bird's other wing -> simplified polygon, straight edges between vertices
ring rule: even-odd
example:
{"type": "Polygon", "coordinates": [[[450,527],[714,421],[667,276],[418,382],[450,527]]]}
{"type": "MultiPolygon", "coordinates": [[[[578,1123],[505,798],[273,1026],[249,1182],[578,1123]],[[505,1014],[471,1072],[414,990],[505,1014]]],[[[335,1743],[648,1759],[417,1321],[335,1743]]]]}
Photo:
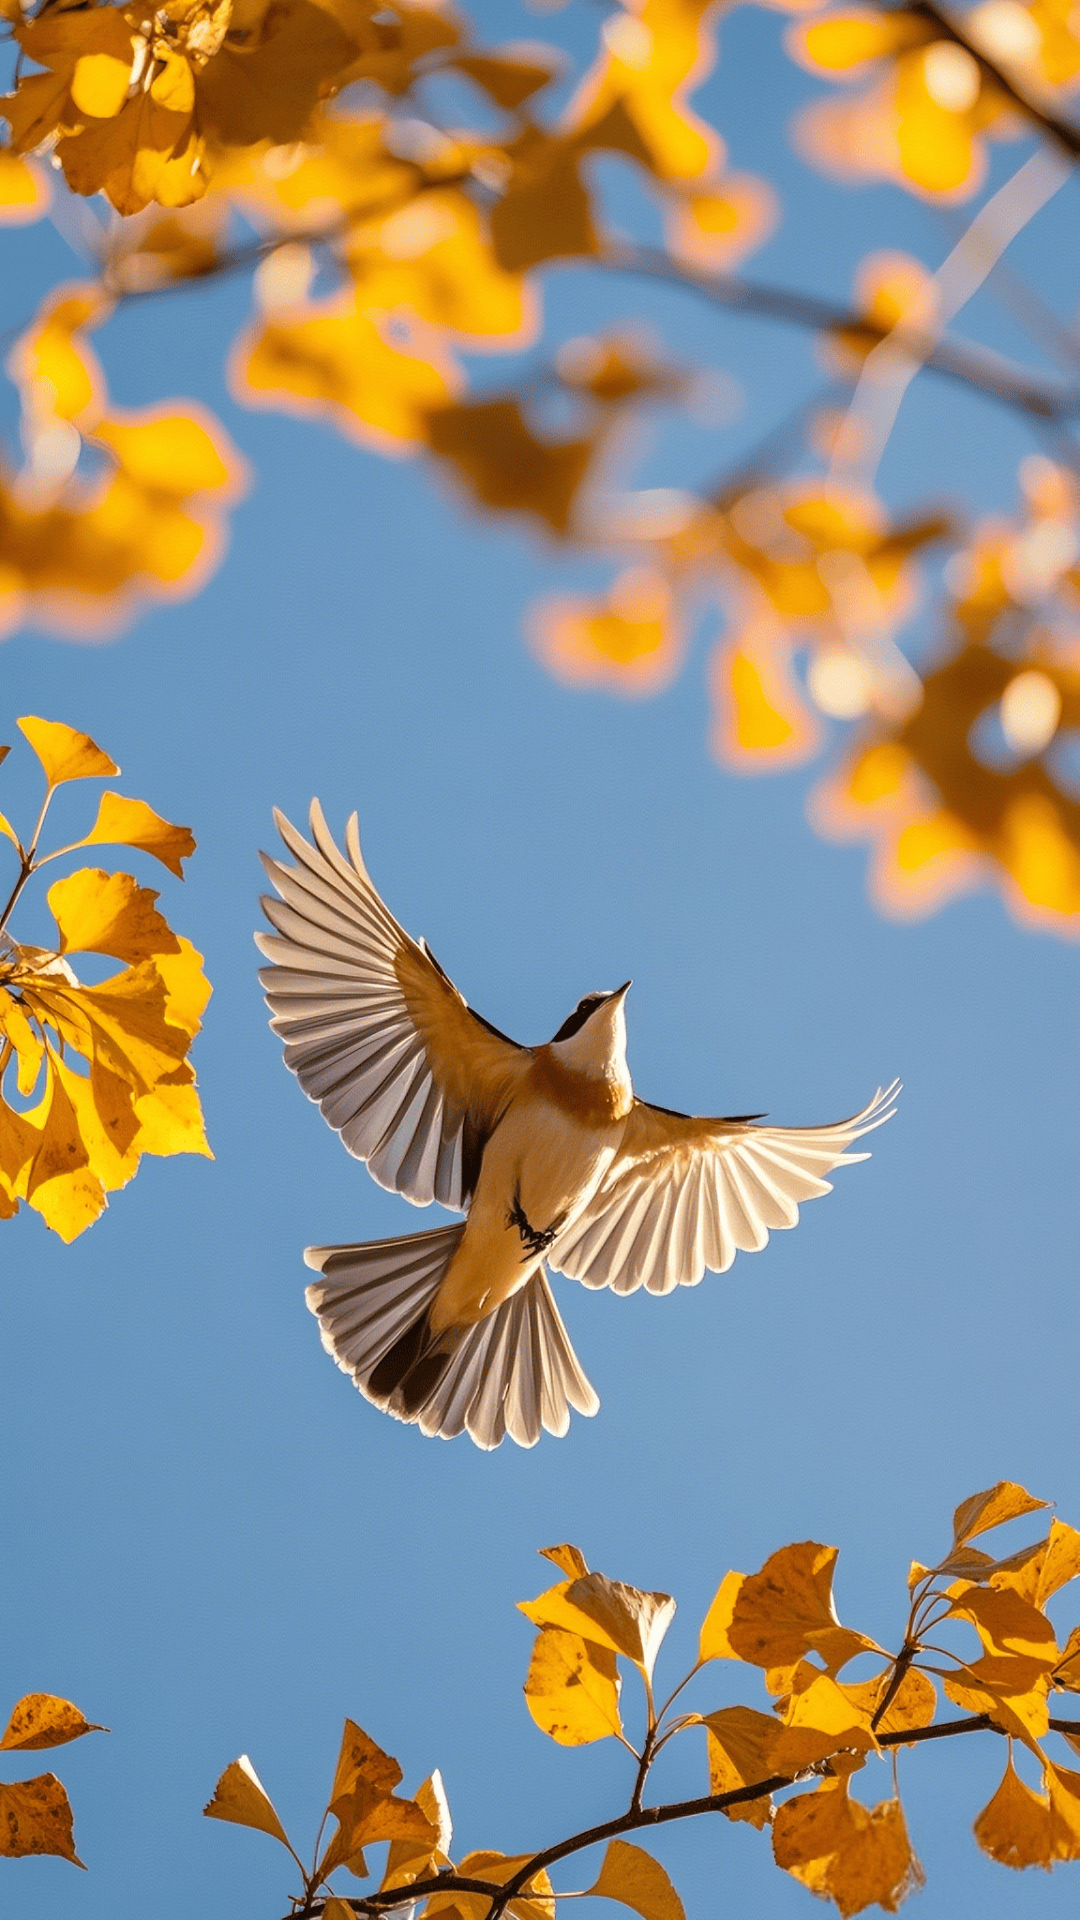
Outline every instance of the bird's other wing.
{"type": "Polygon", "coordinates": [[[799,1203],[831,1191],[827,1172],[870,1156],[845,1152],[854,1141],[891,1118],[900,1084],[897,1080],[849,1120],[818,1128],[796,1129],[756,1125],[724,1118],[693,1118],[635,1101],[621,1148],[600,1188],[585,1211],[554,1244],[547,1258],[550,1267],[593,1288],[610,1287],[617,1293],[631,1293],[644,1285],[651,1293],[666,1294],[677,1285],[697,1285],[707,1269],[723,1273],[731,1266],[737,1250],[760,1251],[772,1230],[794,1227],[799,1219],[799,1203]]]}
{"type": "Polygon", "coordinates": [[[362,860],[355,814],[347,824],[345,859],[330,833],[317,800],[309,813],[313,846],[277,811],[274,819],[296,866],[261,856],[280,899],[264,896],[260,904],[277,932],[254,937],[271,964],[260,972],[275,1031],[284,1039],[286,1063],[352,1154],[364,1161],[378,1183],[423,1206],[436,1199],[449,1208],[465,1209],[475,1186],[484,1147],[529,1063],[529,1054],[474,1013],[428,951],[400,927],[374,889],[362,860]]]}

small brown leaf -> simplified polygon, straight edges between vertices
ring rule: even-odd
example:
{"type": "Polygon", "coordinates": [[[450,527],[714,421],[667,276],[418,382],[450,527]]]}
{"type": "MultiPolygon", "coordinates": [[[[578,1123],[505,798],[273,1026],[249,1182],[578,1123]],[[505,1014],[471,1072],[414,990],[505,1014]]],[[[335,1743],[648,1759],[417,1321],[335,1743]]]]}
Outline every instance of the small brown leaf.
{"type": "Polygon", "coordinates": [[[16,1784],[0,1784],[0,1856],[12,1858],[48,1854],[65,1858],[80,1867],[85,1866],[74,1851],[73,1817],[65,1789],[57,1777],[50,1773],[16,1784]]]}
{"type": "Polygon", "coordinates": [[[645,1920],[685,1920],[683,1905],[664,1868],[649,1854],[634,1845],[615,1839],[609,1843],[598,1879],[587,1892],[617,1901],[633,1909],[645,1920]]]}
{"type": "Polygon", "coordinates": [[[92,1731],[108,1731],[98,1724],[87,1722],[79,1709],[66,1699],[46,1694],[27,1694],[16,1704],[0,1743],[0,1749],[17,1750],[32,1750],[49,1748],[75,1740],[92,1731]]]}
{"type": "Polygon", "coordinates": [[[203,1810],[204,1815],[239,1824],[264,1832],[289,1847],[287,1836],[274,1807],[257,1777],[248,1756],[243,1755],[226,1769],[218,1780],[212,1800],[203,1810]]]}

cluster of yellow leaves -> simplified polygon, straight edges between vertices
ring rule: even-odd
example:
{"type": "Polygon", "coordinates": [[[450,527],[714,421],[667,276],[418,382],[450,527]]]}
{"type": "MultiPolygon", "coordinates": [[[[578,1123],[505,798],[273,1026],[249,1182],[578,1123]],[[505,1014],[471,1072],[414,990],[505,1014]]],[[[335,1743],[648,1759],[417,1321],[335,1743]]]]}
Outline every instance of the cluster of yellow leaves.
{"type": "Polygon", "coordinates": [[[950,1550],[933,1568],[912,1563],[904,1638],[896,1654],[839,1621],[832,1590],[837,1549],[809,1541],[781,1548],[755,1574],[727,1573],[702,1623],[694,1666],[660,1704],[653,1688],[657,1658],[675,1613],[675,1600],[592,1572],[579,1548],[566,1543],[541,1550],[562,1578],[519,1608],[537,1630],[525,1686],[525,1701],[536,1724],[561,1746],[578,1747],[614,1737],[638,1763],[628,1812],[531,1855],[473,1851],[454,1864],[450,1815],[439,1774],[431,1774],[412,1799],[397,1797],[402,1768],[348,1719],[314,1860],[305,1868],[246,1756],[226,1768],[205,1813],[267,1833],[287,1848],[304,1879],[297,1906],[319,1902],[330,1920],[348,1920],[353,1907],[330,1883],[339,1870],[368,1877],[367,1846],[389,1843],[379,1893],[407,1888],[421,1920],[480,1920],[503,1910],[514,1920],[554,1920],[560,1893],[546,1868],[608,1840],[599,1874],[585,1892],[619,1902],[646,1920],[685,1920],[681,1900],[662,1865],[623,1836],[653,1822],[710,1811],[770,1832],[775,1863],[848,1917],[876,1905],[891,1913],[923,1877],[909,1838],[894,1767],[892,1793],[871,1808],[852,1795],[852,1778],[872,1760],[927,1740],[989,1731],[1008,1740],[1004,1778],[973,1826],[978,1844],[994,1859],[1017,1868],[1080,1859],[1080,1776],[1044,1751],[1051,1730],[1080,1752],[1080,1719],[1050,1717],[1052,1692],[1080,1694],[1080,1625],[1060,1648],[1044,1608],[1080,1571],[1080,1533],[1054,1518],[1044,1538],[997,1557],[972,1542],[1047,1505],[1015,1482],[999,1482],[956,1508],[950,1550]],[[705,1729],[709,1793],[670,1807],[644,1807],[642,1794],[658,1756],[671,1739],[694,1727],[705,1729]],[[686,1687],[720,1659],[759,1669],[772,1710],[736,1705],[702,1713],[675,1707],[686,1687]],[[644,1692],[644,1741],[635,1748],[624,1725],[621,1699],[621,1661],[639,1676],[644,1692]],[[939,1695],[931,1675],[969,1719],[935,1724],[939,1695]],[[1041,1771],[1039,1787],[1023,1781],[1013,1759],[1018,1744],[1041,1771]],[[977,1646],[941,1647],[956,1628],[977,1646]],[[841,1678],[855,1660],[864,1664],[863,1678],[841,1678]]]}
{"type": "MultiPolygon", "coordinates": [[[[811,70],[842,78],[869,76],[867,88],[850,99],[818,101],[803,113],[796,127],[802,149],[818,165],[843,177],[886,178],[926,195],[963,199],[978,189],[986,173],[986,134],[1006,135],[1015,130],[1008,114],[1009,100],[971,53],[950,39],[941,39],[935,25],[913,11],[829,13],[791,29],[789,48],[811,70]]],[[[1003,0],[989,0],[978,12],[991,13],[1003,0]]],[[[1025,12],[1016,0],[1015,13],[1025,12]]]]}
{"type": "MultiPolygon", "coordinates": [[[[324,1818],[335,1821],[335,1831],[306,1870],[246,1755],[231,1764],[220,1777],[205,1815],[265,1832],[286,1847],[303,1875],[305,1901],[321,1896],[326,1920],[353,1920],[353,1907],[331,1887],[331,1877],[341,1869],[360,1879],[370,1875],[364,1849],[380,1842],[389,1842],[379,1892],[410,1888],[423,1920],[485,1920],[492,1897],[514,1880],[516,1889],[503,1910],[514,1920],[555,1920],[555,1897],[546,1871],[527,1872],[530,1855],[508,1856],[493,1850],[471,1850],[455,1864],[450,1858],[452,1823],[441,1776],[437,1770],[423,1782],[412,1800],[394,1794],[403,1777],[401,1766],[351,1720],[346,1720],[336,1770],[324,1818]]],[[[608,1848],[601,1871],[590,1892],[628,1905],[647,1920],[683,1920],[681,1904],[662,1868],[638,1848],[616,1841],[608,1848]]]]}
{"type": "Polygon", "coordinates": [[[0,831],[13,845],[18,863],[16,880],[0,921],[0,1219],[11,1218],[25,1200],[67,1242],[83,1231],[105,1209],[107,1193],[124,1186],[136,1174],[141,1154],[209,1153],[188,1052],[210,991],[201,969],[202,958],[187,940],[174,935],[156,907],[158,894],[126,874],[85,867],[54,883],[46,897],[58,931],[53,948],[17,943],[8,932],[8,918],[28,878],[46,861],[85,847],[119,843],[153,856],[179,877],[195,843],[188,829],[171,825],[144,803],[106,790],[90,831],[68,846],[43,855],[37,850],[44,817],[55,791],[67,782],[118,775],[118,767],[87,735],[58,722],[25,716],[18,724],[45,771],[46,795],[36,826],[25,844],[1,815],[0,831]],[[125,963],[122,970],[92,985],[80,980],[71,963],[78,955],[102,955],[125,963]]]}
{"type": "Polygon", "coordinates": [[[225,510],[243,488],[243,465],[221,427],[192,404],[167,403],[135,413],[110,405],[99,363],[83,336],[87,328],[100,324],[111,308],[98,286],[88,283],[57,288],[9,355],[8,368],[20,388],[26,463],[17,475],[0,471],[0,636],[28,617],[72,637],[113,630],[148,601],[192,593],[203,582],[223,547],[225,510]],[[77,470],[85,448],[99,470],[88,476],[77,470]]]}
{"type": "Polygon", "coordinates": [[[989,523],[950,563],[952,645],[940,663],[923,676],[920,696],[898,720],[877,713],[814,799],[814,818],[824,832],[873,842],[873,891],[886,910],[899,915],[923,914],[964,888],[995,880],[1020,921],[1073,935],[1080,929],[1080,811],[1063,756],[1080,723],[1080,654],[1073,634],[1080,592],[1076,529],[1080,507],[1075,480],[1047,461],[1034,457],[1021,468],[1027,500],[1015,523],[989,523]],[[980,730],[997,728],[997,749],[980,750],[980,730]]]}
{"type": "MultiPolygon", "coordinates": [[[[1047,1699],[1053,1689],[1080,1693],[1080,1626],[1060,1650],[1044,1608],[1049,1599],[1080,1572],[1080,1534],[1055,1519],[1045,1538],[998,1559],[970,1543],[998,1526],[1046,1506],[1015,1483],[1002,1482],[962,1503],[955,1513],[952,1547],[937,1567],[911,1567],[910,1609],[902,1647],[895,1655],[839,1621],[832,1593],[837,1550],[810,1541],[782,1548],[755,1575],[727,1574],[702,1625],[696,1664],[660,1709],[654,1703],[653,1674],[658,1649],[674,1613],[674,1601],[591,1573],[578,1549],[566,1545],[545,1551],[567,1577],[521,1609],[539,1630],[524,1690],[536,1724],[561,1744],[575,1746],[625,1734],[620,1707],[619,1657],[632,1661],[645,1682],[647,1721],[642,1773],[669,1738],[692,1726],[705,1726],[711,1794],[727,1817],[771,1830],[775,1863],[850,1916],[875,1903],[890,1912],[922,1878],[897,1795],[869,1808],[851,1796],[851,1780],[871,1756],[927,1736],[938,1706],[934,1674],[949,1700],[1010,1740],[1004,1782],[975,1824],[976,1838],[991,1856],[1017,1866],[1080,1858],[1080,1776],[1048,1757],[1042,1744],[1052,1724],[1047,1699]],[[717,1658],[759,1667],[772,1700],[771,1713],[743,1706],[672,1715],[672,1703],[690,1680],[717,1658]],[[1043,1772],[1041,1793],[1020,1782],[1011,1759],[1014,1740],[1030,1750],[1043,1772]],[[940,1651],[944,1629],[957,1621],[975,1630],[979,1656],[940,1651]],[[816,1775],[815,1787],[773,1807],[774,1793],[816,1775]],[[839,1677],[851,1662],[868,1657],[877,1669],[858,1681],[839,1677]]],[[[1065,1735],[1080,1752],[1080,1721],[1064,1721],[1065,1735]]]]}
{"type": "MultiPolygon", "coordinates": [[[[65,1789],[55,1774],[46,1773],[18,1783],[0,1783],[0,1856],[12,1858],[46,1854],[58,1855],[81,1867],[74,1845],[73,1816],[65,1789]]],[[[0,1751],[31,1752],[63,1745],[91,1732],[107,1730],[87,1720],[70,1701],[47,1694],[29,1694],[16,1703],[0,1743],[0,1751]]]]}

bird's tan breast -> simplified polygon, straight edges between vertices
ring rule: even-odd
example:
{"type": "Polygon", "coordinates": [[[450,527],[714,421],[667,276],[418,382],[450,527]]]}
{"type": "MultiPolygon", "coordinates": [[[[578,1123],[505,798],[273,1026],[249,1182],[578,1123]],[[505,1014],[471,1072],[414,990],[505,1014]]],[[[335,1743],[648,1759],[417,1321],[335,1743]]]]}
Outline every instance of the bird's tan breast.
{"type": "Polygon", "coordinates": [[[538,1049],[528,1075],[528,1092],[531,1097],[555,1107],[584,1127],[606,1129],[627,1116],[633,1104],[633,1094],[628,1081],[594,1077],[574,1071],[558,1061],[547,1047],[538,1049]]]}

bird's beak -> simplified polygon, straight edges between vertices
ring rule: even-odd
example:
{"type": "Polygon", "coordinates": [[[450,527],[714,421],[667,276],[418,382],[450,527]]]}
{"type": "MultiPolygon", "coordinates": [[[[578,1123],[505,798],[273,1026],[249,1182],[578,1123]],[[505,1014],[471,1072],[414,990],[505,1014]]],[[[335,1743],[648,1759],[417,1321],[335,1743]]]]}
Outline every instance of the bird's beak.
{"type": "Polygon", "coordinates": [[[628,980],[620,988],[616,990],[612,997],[618,999],[622,999],[629,990],[633,983],[632,980],[628,980]]]}

